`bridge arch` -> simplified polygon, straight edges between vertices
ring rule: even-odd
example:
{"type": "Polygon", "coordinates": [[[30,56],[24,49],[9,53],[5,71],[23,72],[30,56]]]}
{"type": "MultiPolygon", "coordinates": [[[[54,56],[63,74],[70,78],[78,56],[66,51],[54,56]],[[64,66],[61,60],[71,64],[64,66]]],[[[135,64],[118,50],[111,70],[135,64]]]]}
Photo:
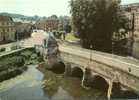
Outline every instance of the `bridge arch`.
{"type": "Polygon", "coordinates": [[[83,78],[83,74],[84,74],[83,70],[79,67],[75,66],[77,67],[73,67],[71,71],[71,76],[80,78],[81,80],[83,78]]]}
{"type": "Polygon", "coordinates": [[[59,74],[63,74],[65,71],[65,64],[61,61],[59,62],[54,64],[53,66],[53,70],[51,70],[55,73],[59,74]]]}
{"type": "Polygon", "coordinates": [[[116,98],[120,97],[121,93],[121,86],[119,82],[113,82],[112,85],[112,91],[111,98],[116,98]]]}
{"type": "Polygon", "coordinates": [[[109,84],[105,78],[99,75],[95,75],[93,78],[92,82],[91,80],[92,84],[91,82],[91,87],[101,90],[102,90],[107,93],[109,85],[109,84]]]}
{"type": "Polygon", "coordinates": [[[137,99],[139,96],[138,94],[130,90],[124,89],[126,90],[122,90],[121,84],[118,82],[113,82],[113,85],[111,98],[116,99],[116,98],[123,99],[137,99]]]}

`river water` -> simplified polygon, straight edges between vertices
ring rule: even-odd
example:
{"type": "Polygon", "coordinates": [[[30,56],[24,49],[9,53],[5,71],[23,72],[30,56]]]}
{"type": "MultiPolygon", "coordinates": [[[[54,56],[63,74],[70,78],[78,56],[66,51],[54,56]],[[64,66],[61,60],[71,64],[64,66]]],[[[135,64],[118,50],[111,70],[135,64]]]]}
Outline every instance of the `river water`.
{"type": "Polygon", "coordinates": [[[0,100],[91,100],[106,99],[106,97],[105,93],[102,92],[94,89],[88,90],[85,89],[81,87],[81,80],[77,78],[66,77],[65,79],[64,75],[59,75],[54,73],[50,71],[47,71],[43,72],[39,70],[38,69],[36,65],[30,65],[29,67],[28,65],[28,70],[22,74],[16,77],[5,81],[0,83],[0,100]]]}

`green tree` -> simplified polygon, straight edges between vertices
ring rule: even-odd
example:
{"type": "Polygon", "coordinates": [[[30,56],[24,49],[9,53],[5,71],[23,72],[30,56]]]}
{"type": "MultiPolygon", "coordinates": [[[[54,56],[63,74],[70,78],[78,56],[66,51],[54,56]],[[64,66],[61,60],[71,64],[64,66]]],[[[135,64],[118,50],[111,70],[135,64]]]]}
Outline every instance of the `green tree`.
{"type": "Polygon", "coordinates": [[[70,33],[72,29],[71,26],[72,25],[67,25],[69,24],[65,25],[64,29],[66,33],[70,33]]]}
{"type": "MultiPolygon", "coordinates": [[[[120,29],[128,30],[127,20],[124,15],[120,12],[119,5],[120,5],[120,1],[112,0],[71,0],[70,4],[71,6],[71,10],[72,18],[74,26],[79,34],[80,37],[82,42],[82,46],[85,48],[90,48],[92,44],[93,48],[93,49],[105,52],[112,52],[112,47],[113,33],[117,33],[118,34],[120,29]]],[[[125,32],[126,34],[126,31],[125,32]]]]}

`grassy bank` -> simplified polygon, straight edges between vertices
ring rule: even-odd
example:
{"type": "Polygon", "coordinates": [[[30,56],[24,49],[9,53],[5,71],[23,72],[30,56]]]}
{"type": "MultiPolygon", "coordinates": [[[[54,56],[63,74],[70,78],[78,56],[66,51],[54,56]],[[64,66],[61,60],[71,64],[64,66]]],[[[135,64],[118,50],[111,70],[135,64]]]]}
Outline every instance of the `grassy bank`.
{"type": "Polygon", "coordinates": [[[80,40],[78,37],[77,39],[73,33],[69,33],[68,35],[67,33],[65,40],[71,42],[75,42],[80,40]]]}
{"type": "Polygon", "coordinates": [[[19,74],[20,74],[26,70],[27,70],[27,65],[32,64],[37,64],[39,59],[40,59],[35,52],[36,51],[32,48],[28,48],[30,49],[24,49],[20,51],[20,49],[18,52],[14,52],[0,57],[0,81],[6,80],[19,74]]]}

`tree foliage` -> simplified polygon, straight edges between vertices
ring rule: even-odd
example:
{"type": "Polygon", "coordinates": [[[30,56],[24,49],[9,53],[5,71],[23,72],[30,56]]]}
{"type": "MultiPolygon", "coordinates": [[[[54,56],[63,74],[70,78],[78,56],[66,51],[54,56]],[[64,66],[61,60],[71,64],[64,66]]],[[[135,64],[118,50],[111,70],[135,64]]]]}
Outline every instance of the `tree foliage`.
{"type": "Polygon", "coordinates": [[[72,29],[71,27],[72,26],[68,24],[66,25],[65,25],[64,29],[66,33],[70,33],[72,29]]]}
{"type": "MultiPolygon", "coordinates": [[[[71,6],[71,11],[73,23],[76,30],[78,32],[82,42],[82,46],[86,48],[90,48],[92,44],[93,48],[93,49],[102,51],[107,52],[111,52],[112,50],[112,43],[113,33],[119,34],[119,30],[122,29],[126,30],[128,29],[127,20],[124,15],[120,12],[119,7],[120,1],[112,0],[71,0],[70,4],[71,6]]],[[[123,32],[126,33],[127,33],[127,31],[123,32]]]]}

